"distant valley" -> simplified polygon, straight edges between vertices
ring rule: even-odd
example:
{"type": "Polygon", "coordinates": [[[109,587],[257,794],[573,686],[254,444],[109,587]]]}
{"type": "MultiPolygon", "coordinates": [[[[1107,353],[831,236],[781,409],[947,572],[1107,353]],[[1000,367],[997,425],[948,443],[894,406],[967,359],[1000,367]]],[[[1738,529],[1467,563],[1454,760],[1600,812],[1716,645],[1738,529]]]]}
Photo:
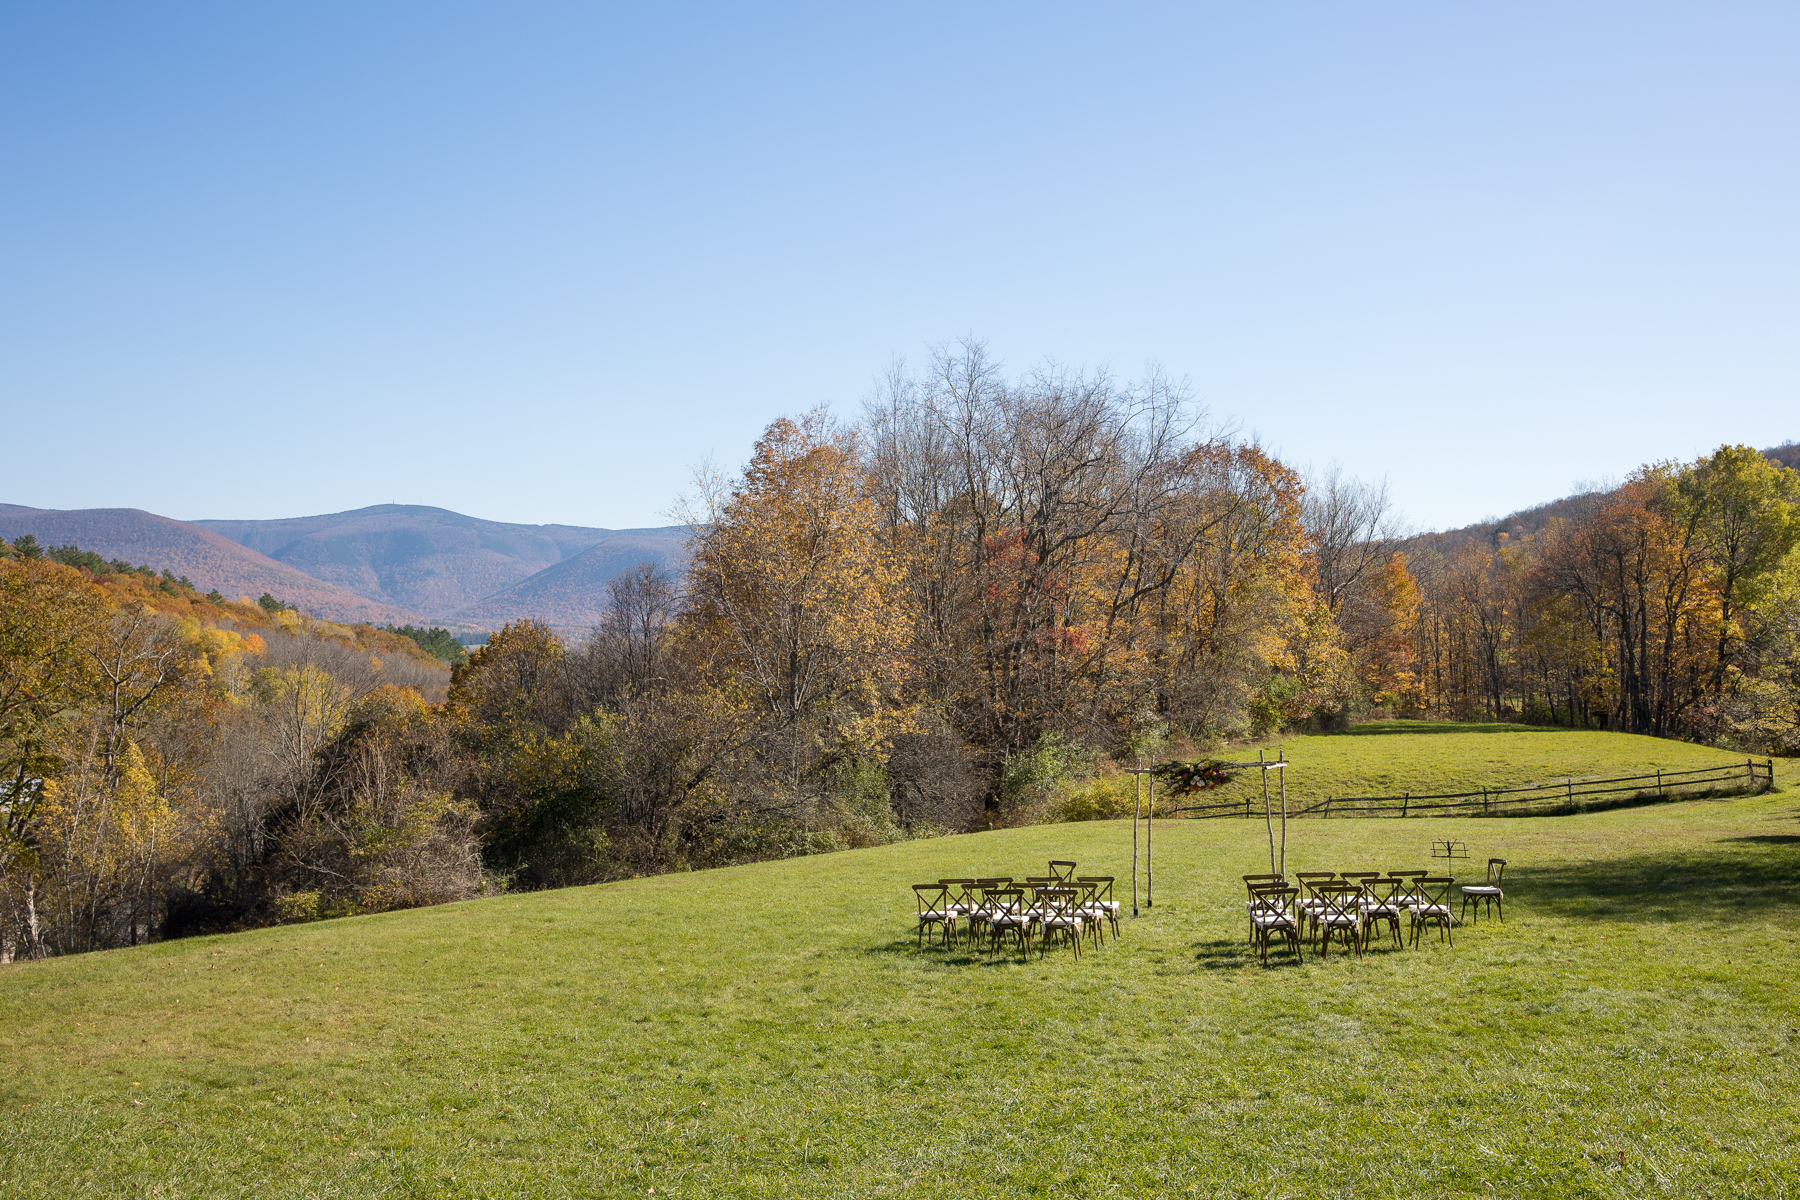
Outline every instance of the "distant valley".
{"type": "Polygon", "coordinates": [[[334,514],[271,520],[210,519],[185,523],[135,509],[48,510],[0,504],[0,537],[12,539],[29,532],[45,544],[68,544],[187,576],[201,589],[215,589],[229,597],[267,593],[329,620],[430,623],[465,632],[487,631],[526,616],[567,632],[585,631],[598,619],[608,580],[644,561],[680,570],[688,529],[684,526],[628,530],[493,522],[429,506],[382,505],[334,514]]]}

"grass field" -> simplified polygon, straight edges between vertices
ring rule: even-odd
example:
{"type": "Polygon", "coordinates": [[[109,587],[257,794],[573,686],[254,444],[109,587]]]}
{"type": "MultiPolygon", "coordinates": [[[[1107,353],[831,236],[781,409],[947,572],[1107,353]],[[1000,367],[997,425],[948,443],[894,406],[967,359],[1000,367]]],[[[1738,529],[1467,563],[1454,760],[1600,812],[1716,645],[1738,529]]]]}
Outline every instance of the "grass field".
{"type": "MultiPolygon", "coordinates": [[[[1261,821],[1159,822],[1156,904],[1098,953],[1029,958],[914,949],[908,883],[957,873],[1037,873],[1049,857],[1075,857],[1086,871],[1129,876],[1130,825],[1099,821],[939,839],[804,859],[173,943],[0,969],[0,1196],[970,1196],[1800,1196],[1800,807],[1789,792],[1562,818],[1300,821],[1290,836],[1289,869],[1424,866],[1430,839],[1449,835],[1510,861],[1508,923],[1458,929],[1456,944],[1262,969],[1245,950],[1239,874],[1268,867],[1261,821]]],[[[1303,739],[1286,749],[1339,746],[1460,771],[1441,741],[1537,735],[1457,733],[1303,739]]],[[[1396,769],[1372,761],[1339,774],[1396,769]]]]}
{"type": "MultiPolygon", "coordinates": [[[[1512,725],[1394,721],[1360,725],[1341,733],[1290,738],[1271,748],[1296,761],[1289,778],[1289,801],[1299,808],[1332,797],[1464,792],[1486,787],[1509,787],[1571,778],[1581,780],[1744,763],[1744,754],[1645,736],[1512,725]]],[[[1257,779],[1242,777],[1199,798],[1207,802],[1232,800],[1261,787],[1257,779]]],[[[1257,751],[1230,747],[1219,755],[1233,760],[1254,759],[1257,751]]]]}

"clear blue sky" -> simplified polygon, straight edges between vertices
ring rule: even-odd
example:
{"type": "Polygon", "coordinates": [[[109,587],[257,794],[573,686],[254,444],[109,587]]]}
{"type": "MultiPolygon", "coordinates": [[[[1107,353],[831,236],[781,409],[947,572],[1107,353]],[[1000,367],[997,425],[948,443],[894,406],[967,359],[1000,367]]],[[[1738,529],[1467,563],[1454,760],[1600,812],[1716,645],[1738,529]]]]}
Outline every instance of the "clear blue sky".
{"type": "Polygon", "coordinates": [[[1707,4],[754,5],[8,4],[0,20],[0,500],[49,507],[136,506],[182,518],[291,516],[401,500],[499,519],[623,526],[657,524],[702,458],[736,467],[768,419],[826,402],[851,415],[890,358],[973,333],[1014,369],[1048,358],[1135,374],[1150,360],[1189,380],[1214,417],[1256,433],[1285,457],[1390,479],[1397,502],[1420,527],[1455,525],[1564,494],[1573,483],[1738,440],[1764,446],[1800,435],[1800,6],[1707,4]]]}

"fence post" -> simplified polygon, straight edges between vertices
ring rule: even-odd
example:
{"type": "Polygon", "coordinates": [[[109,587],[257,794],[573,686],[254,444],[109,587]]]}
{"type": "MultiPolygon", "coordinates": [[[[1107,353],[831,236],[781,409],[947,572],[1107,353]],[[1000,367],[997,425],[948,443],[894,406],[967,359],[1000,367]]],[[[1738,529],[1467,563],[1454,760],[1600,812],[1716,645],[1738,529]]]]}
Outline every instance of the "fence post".
{"type": "Polygon", "coordinates": [[[1406,792],[1403,798],[1403,809],[1402,814],[1403,818],[1407,816],[1410,805],[1410,792],[1406,792]]]}
{"type": "Polygon", "coordinates": [[[1325,802],[1323,813],[1323,818],[1329,818],[1331,802],[1332,798],[1328,796],[1325,802]]]}
{"type": "Polygon", "coordinates": [[[1573,811],[1573,800],[1572,777],[1566,777],[1566,804],[1570,811],[1573,811]]]}
{"type": "Polygon", "coordinates": [[[1488,815],[1490,810],[1489,792],[1485,784],[1482,789],[1483,801],[1483,807],[1484,815],[1488,815]]]}
{"type": "Polygon", "coordinates": [[[1657,794],[1659,799],[1664,798],[1662,778],[1662,773],[1659,767],[1656,772],[1657,782],[1657,794]]]}
{"type": "Polygon", "coordinates": [[[1766,769],[1768,773],[1768,784],[1770,789],[1773,790],[1774,770],[1772,758],[1766,761],[1766,769]]]}

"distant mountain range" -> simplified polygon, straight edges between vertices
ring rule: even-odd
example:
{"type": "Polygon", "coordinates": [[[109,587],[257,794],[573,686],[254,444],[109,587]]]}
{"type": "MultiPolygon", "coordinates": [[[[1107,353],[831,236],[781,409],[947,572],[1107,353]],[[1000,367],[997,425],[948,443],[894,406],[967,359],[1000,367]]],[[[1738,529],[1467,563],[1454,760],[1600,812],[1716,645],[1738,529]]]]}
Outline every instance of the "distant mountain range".
{"type": "Polygon", "coordinates": [[[415,621],[416,615],[315,578],[204,528],[134,509],[47,510],[0,504],[0,536],[10,541],[29,533],[45,546],[71,544],[106,557],[186,576],[202,591],[215,589],[231,600],[246,595],[254,599],[266,592],[320,617],[335,621],[380,623],[415,621]]]}
{"type": "MultiPolygon", "coordinates": [[[[136,509],[47,510],[0,503],[0,537],[10,541],[30,532],[43,544],[72,544],[101,555],[186,576],[203,590],[216,589],[228,598],[271,594],[321,618],[348,622],[436,624],[464,633],[485,632],[526,616],[573,635],[587,631],[601,615],[608,581],[644,561],[678,572],[684,566],[687,526],[618,530],[562,525],[527,525],[488,521],[428,506],[380,505],[336,514],[263,521],[214,519],[184,523],[136,509]]],[[[1496,541],[1499,533],[1526,534],[1573,510],[1582,498],[1570,497],[1458,529],[1414,535],[1401,543],[1409,552],[1429,548],[1449,553],[1470,540],[1496,541]]],[[[1788,443],[1764,452],[1786,466],[1800,466],[1800,445],[1788,443]]]]}
{"type": "Polygon", "coordinates": [[[440,624],[464,633],[490,630],[525,616],[568,632],[585,631],[599,618],[608,580],[644,561],[680,570],[688,530],[685,526],[628,530],[493,522],[427,506],[383,505],[330,515],[259,521],[222,519],[182,522],[133,509],[48,510],[0,504],[0,535],[10,540],[29,532],[44,544],[73,544],[102,555],[188,576],[201,589],[216,589],[230,597],[267,593],[331,620],[440,624]]]}

